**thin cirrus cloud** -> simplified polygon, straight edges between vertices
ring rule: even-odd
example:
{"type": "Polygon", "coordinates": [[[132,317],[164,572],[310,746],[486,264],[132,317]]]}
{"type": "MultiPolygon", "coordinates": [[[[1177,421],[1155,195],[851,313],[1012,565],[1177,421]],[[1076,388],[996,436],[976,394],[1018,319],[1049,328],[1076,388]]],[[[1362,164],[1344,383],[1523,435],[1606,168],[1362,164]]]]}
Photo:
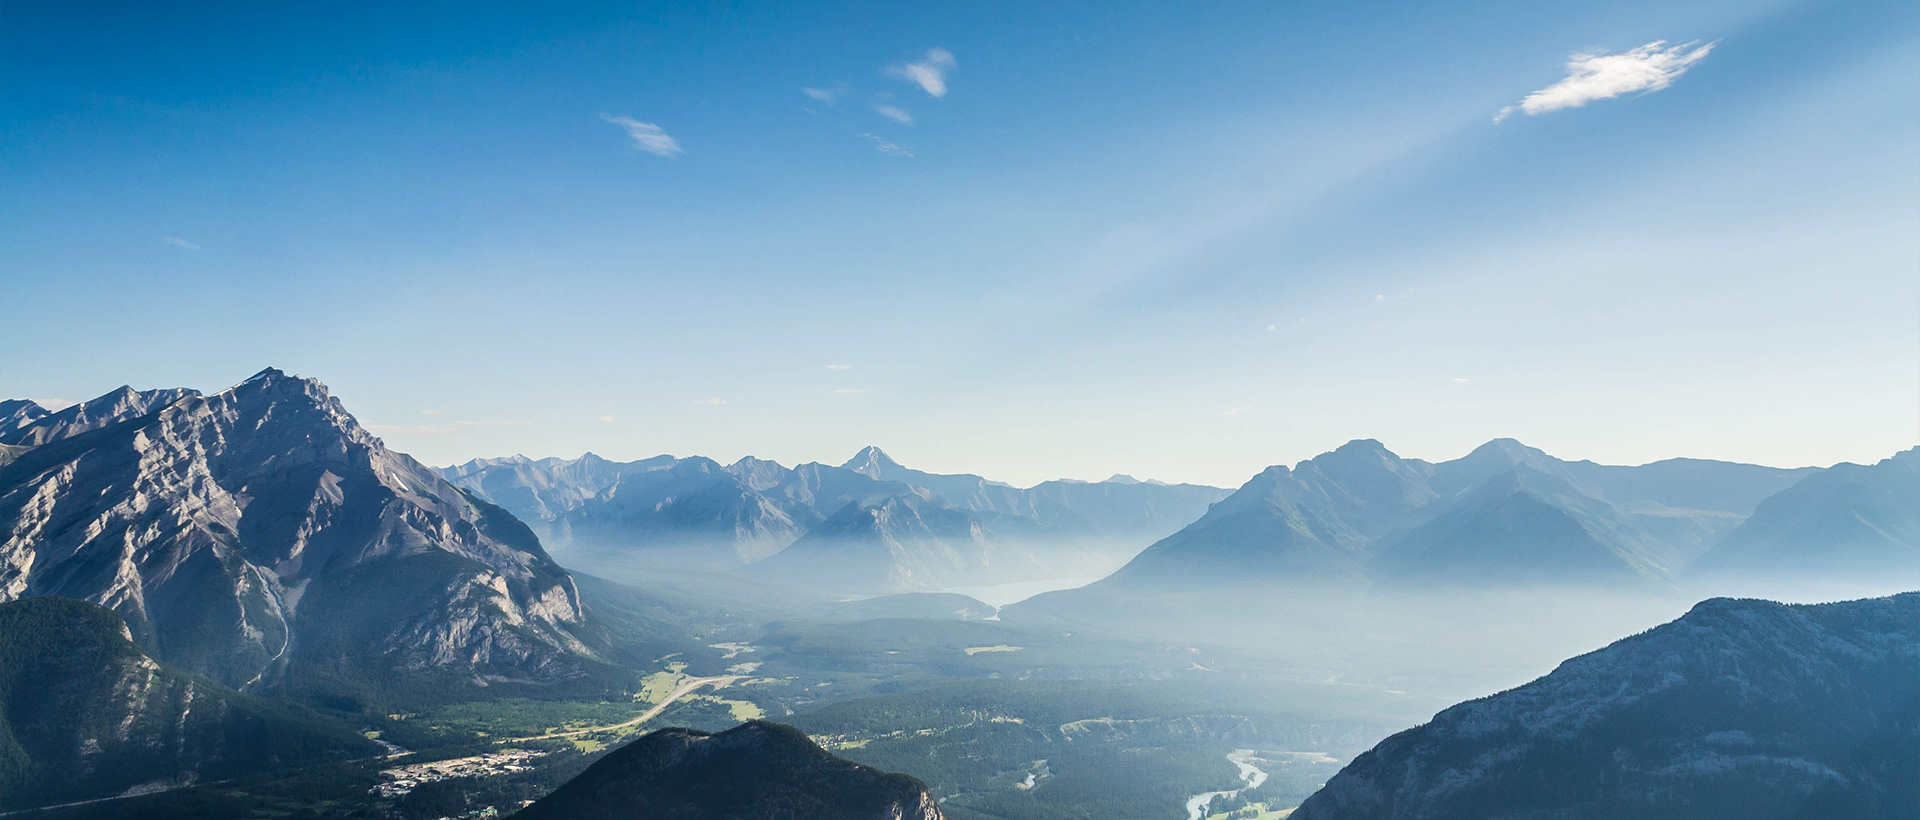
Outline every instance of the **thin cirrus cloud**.
{"type": "Polygon", "coordinates": [[[852,93],[853,89],[847,83],[839,83],[829,87],[801,87],[802,93],[811,98],[827,105],[834,105],[840,99],[852,93]]]}
{"type": "Polygon", "coordinates": [[[827,364],[824,369],[833,370],[848,370],[852,369],[852,366],[847,364],[827,364]]]}
{"type": "Polygon", "coordinates": [[[514,426],[520,426],[529,425],[533,422],[524,420],[492,420],[488,421],[466,420],[457,420],[454,424],[466,427],[514,426]]]}
{"type": "Polygon", "coordinates": [[[1657,40],[1621,54],[1607,54],[1601,51],[1575,53],[1567,60],[1568,76],[1553,84],[1528,94],[1518,104],[1501,108],[1492,119],[1498,124],[1515,111],[1534,116],[1567,108],[1581,107],[1591,102],[1633,93],[1650,93],[1667,88],[1676,79],[1707,57],[1718,41],[1701,44],[1696,41],[1669,47],[1665,41],[1657,40]]]}
{"type": "Polygon", "coordinates": [[[889,119],[902,124],[910,125],[914,122],[912,115],[904,110],[895,106],[883,104],[876,104],[871,107],[873,111],[889,119]]]}
{"type": "Polygon", "coordinates": [[[596,420],[605,423],[611,423],[615,421],[615,416],[610,414],[596,417],[596,420]]]}
{"type": "Polygon", "coordinates": [[[693,405],[710,406],[715,406],[722,405],[726,403],[724,399],[716,397],[710,397],[708,398],[691,400],[689,403],[693,405]]]}
{"type": "Polygon", "coordinates": [[[910,149],[892,142],[880,136],[869,133],[861,133],[856,136],[868,139],[873,142],[875,149],[881,153],[909,158],[914,156],[910,149]]]}
{"type": "Polygon", "coordinates": [[[160,238],[162,242],[184,249],[191,250],[200,250],[201,246],[187,240],[181,238],[168,236],[160,238]]]}
{"type": "Polygon", "coordinates": [[[662,157],[674,157],[684,152],[675,139],[656,124],[639,121],[629,117],[602,114],[600,118],[623,129],[633,141],[635,148],[662,157]]]}
{"type": "Polygon", "coordinates": [[[886,74],[913,83],[935,98],[944,97],[947,92],[946,76],[957,64],[954,55],[945,49],[936,47],[928,50],[922,60],[888,67],[886,74]]]}

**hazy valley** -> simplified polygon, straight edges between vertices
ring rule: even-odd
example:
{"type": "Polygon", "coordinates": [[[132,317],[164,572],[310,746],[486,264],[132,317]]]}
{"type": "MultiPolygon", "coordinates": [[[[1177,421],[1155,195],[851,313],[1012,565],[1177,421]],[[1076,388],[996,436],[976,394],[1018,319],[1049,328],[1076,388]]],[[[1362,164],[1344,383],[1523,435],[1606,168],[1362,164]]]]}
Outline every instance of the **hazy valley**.
{"type": "MultiPolygon", "coordinates": [[[[1393,796],[1421,784],[1355,786],[1393,755],[1468,755],[1403,733],[1361,758],[1375,743],[1448,707],[1562,670],[1505,696],[1534,710],[1572,708],[1564,660],[1690,613],[1634,642],[1736,641],[1752,686],[1818,715],[1821,686],[1911,686],[1916,609],[1912,595],[1875,602],[1866,633],[1775,640],[1770,613],[1806,613],[1795,629],[1850,629],[1863,603],[1801,609],[1700,599],[1757,592],[1798,601],[1884,595],[1920,586],[1920,453],[1909,449],[1876,464],[1788,469],[1682,459],[1629,468],[1565,461],[1505,439],[1440,464],[1401,458],[1376,441],[1357,441],[1292,467],[1270,467],[1236,490],[1115,479],[1016,487],[977,476],[915,472],[870,446],[841,466],[685,457],[476,460],[435,471],[383,446],[318,382],[269,369],[221,393],[123,390],[52,413],[28,401],[1,404],[0,529],[0,694],[6,695],[0,809],[114,798],[39,812],[40,816],[478,816],[543,798],[527,816],[582,816],[668,781],[715,783],[671,798],[690,806],[822,806],[873,786],[865,812],[930,811],[952,818],[1175,818],[1222,811],[1281,812],[1331,783],[1299,816],[1432,817],[1393,796]],[[997,607],[951,590],[992,585],[1056,587],[1095,573],[1100,581],[997,607]],[[1723,611],[1737,614],[1744,636],[1688,627],[1723,611]],[[735,748],[733,726],[759,718],[778,725],[735,748]],[[722,735],[650,736],[651,747],[621,744],[669,725],[722,735]],[[774,785],[746,796],[726,784],[731,770],[774,785]],[[1398,802],[1344,815],[1355,793],[1398,802]]],[[[1832,758],[1856,726],[1882,748],[1909,751],[1917,729],[1910,713],[1838,714],[1822,752],[1735,708],[1673,728],[1596,797],[1598,807],[1692,776],[1697,797],[1754,777],[1793,792],[1795,763],[1708,764],[1742,748],[1834,772],[1806,806],[1896,806],[1913,781],[1832,758]]],[[[1630,689],[1673,657],[1626,649],[1601,665],[1624,682],[1579,684],[1570,693],[1630,689]]],[[[1565,751],[1514,766],[1573,766],[1579,734],[1565,751]]],[[[1627,712],[1607,732],[1632,732],[1652,718],[1627,712]]]]}

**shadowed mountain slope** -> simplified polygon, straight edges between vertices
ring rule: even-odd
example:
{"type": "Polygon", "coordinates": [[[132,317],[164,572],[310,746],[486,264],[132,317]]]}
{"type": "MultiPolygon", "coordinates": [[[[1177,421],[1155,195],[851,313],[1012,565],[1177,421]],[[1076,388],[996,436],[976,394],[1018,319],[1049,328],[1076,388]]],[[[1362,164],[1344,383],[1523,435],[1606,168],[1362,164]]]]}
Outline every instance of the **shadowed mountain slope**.
{"type": "Polygon", "coordinates": [[[43,597],[0,604],[0,810],[108,796],[142,783],[218,778],[377,753],[381,750],[349,727],[300,708],[257,699],[156,663],[134,645],[124,622],[110,610],[72,599],[43,597]]]}
{"type": "Polygon", "coordinates": [[[635,818],[679,818],[697,820],[938,820],[942,816],[926,786],[908,775],[885,773],[829,755],[797,729],[763,721],[751,721],[717,735],[685,729],[660,729],[615,750],[549,795],[512,816],[520,820],[609,820],[635,818]]]}
{"type": "Polygon", "coordinates": [[[1392,736],[1347,766],[1291,815],[1294,820],[1450,820],[1457,818],[1768,820],[1775,818],[1906,818],[1920,801],[1920,593],[1909,593],[1885,598],[1798,607],[1757,600],[1709,599],[1678,620],[1573,659],[1526,686],[1446,709],[1427,724],[1392,736]]]}

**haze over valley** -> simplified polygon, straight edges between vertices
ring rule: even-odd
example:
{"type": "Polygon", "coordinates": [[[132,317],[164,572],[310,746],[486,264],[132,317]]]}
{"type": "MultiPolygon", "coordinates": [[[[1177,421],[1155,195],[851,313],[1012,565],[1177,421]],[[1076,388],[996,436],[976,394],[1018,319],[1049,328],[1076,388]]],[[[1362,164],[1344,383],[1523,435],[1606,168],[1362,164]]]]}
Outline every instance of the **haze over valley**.
{"type": "Polygon", "coordinates": [[[1920,4],[1890,0],[1604,0],[1592,3],[724,3],[12,3],[0,31],[0,820],[1912,820],[1920,808],[1920,187],[1920,4]]]}
{"type": "MultiPolygon", "coordinates": [[[[627,739],[669,724],[716,732],[756,717],[790,723],[827,751],[777,751],[781,761],[828,753],[919,779],[885,801],[930,801],[949,817],[1177,816],[1191,800],[1290,808],[1373,742],[1452,703],[1517,686],[1588,650],[1683,615],[1701,598],[1763,590],[1784,600],[1873,597],[1920,586],[1920,448],[1870,464],[1785,468],[1681,459],[1629,467],[1565,461],[1505,438],[1439,464],[1399,457],[1378,441],[1359,440],[1293,466],[1274,465],[1234,490],[1115,477],[1103,482],[1051,481],[1023,489],[979,476],[917,472],[870,446],[839,466],[665,456],[620,464],[596,457],[479,459],[435,470],[385,446],[319,381],[269,368],[223,391],[121,389],[56,411],[22,399],[0,404],[0,514],[14,689],[45,687],[50,646],[86,640],[129,667],[88,684],[72,719],[9,713],[19,757],[8,807],[149,792],[141,811],[272,810],[277,790],[314,791],[345,812],[425,812],[428,798],[508,811],[552,788],[627,739]],[[62,733],[181,721],[210,696],[241,725],[170,729],[179,754],[105,757],[57,780],[62,733]],[[952,590],[977,586],[1054,591],[995,606],[952,590]],[[173,690],[132,696],[124,680],[160,669],[173,690]],[[251,742],[277,765],[253,771],[232,756],[251,742]],[[359,773],[343,783],[312,778],[339,764],[359,773]],[[518,748],[514,764],[485,762],[518,748]]],[[[1910,597],[1886,599],[1893,630],[1913,627],[1910,597]]],[[[763,794],[775,802],[837,799],[829,792],[763,794]]],[[[113,742],[140,749],[140,734],[114,729],[113,742]]]]}

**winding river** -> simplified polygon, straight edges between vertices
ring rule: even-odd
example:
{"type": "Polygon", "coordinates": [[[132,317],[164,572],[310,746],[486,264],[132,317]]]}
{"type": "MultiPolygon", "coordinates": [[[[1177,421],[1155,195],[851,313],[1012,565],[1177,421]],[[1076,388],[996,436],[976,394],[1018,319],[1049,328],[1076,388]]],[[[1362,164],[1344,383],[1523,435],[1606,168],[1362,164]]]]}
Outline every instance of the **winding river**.
{"type": "Polygon", "coordinates": [[[1256,788],[1265,782],[1269,774],[1253,765],[1250,761],[1256,758],[1256,751],[1242,749],[1229,753],[1226,758],[1239,769],[1239,775],[1244,785],[1239,789],[1202,793],[1189,798],[1186,804],[1189,820],[1203,820],[1211,803],[1217,798],[1232,797],[1247,789],[1256,788]]]}

